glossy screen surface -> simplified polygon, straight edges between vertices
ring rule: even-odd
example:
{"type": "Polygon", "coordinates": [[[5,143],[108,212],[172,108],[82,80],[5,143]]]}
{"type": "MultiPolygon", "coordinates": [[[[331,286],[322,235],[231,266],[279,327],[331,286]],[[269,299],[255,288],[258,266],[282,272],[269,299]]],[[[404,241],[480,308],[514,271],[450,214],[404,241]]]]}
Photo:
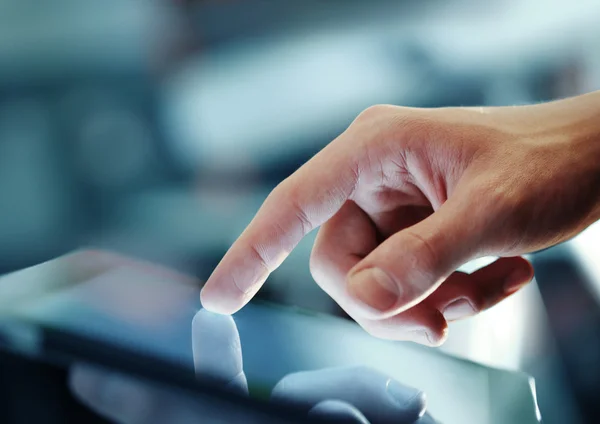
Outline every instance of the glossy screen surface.
{"type": "Polygon", "coordinates": [[[493,423],[500,422],[529,423],[536,422],[535,405],[529,379],[524,375],[489,368],[443,355],[435,350],[405,343],[377,340],[352,323],[340,319],[270,305],[252,304],[233,316],[235,325],[221,325],[219,319],[194,319],[200,308],[198,285],[184,277],[147,266],[124,262],[96,267],[80,267],[72,258],[62,263],[48,263],[0,278],[0,307],[5,317],[24,319],[43,327],[59,328],[177,364],[200,376],[208,374],[230,380],[243,366],[251,396],[265,397],[280,379],[293,372],[344,366],[367,366],[380,371],[407,385],[423,390],[427,396],[428,411],[444,423],[493,423]]]}

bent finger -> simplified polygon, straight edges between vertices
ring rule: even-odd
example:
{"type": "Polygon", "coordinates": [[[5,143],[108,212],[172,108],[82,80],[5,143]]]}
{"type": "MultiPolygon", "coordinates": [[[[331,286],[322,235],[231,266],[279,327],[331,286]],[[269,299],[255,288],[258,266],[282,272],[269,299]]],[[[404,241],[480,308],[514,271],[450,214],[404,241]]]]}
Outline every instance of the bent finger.
{"type": "Polygon", "coordinates": [[[354,319],[367,331],[374,336],[386,339],[412,341],[423,344],[437,346],[445,340],[447,332],[447,324],[440,312],[429,304],[420,304],[400,314],[381,320],[365,318],[362,305],[358,305],[354,298],[348,291],[346,283],[346,275],[359,261],[377,246],[377,238],[374,226],[367,215],[354,202],[348,201],[320,230],[311,257],[311,271],[314,278],[321,288],[335,300],[343,310],[354,319]]]}
{"type": "Polygon", "coordinates": [[[469,317],[488,309],[510,296],[533,279],[533,266],[525,259],[521,257],[498,258],[495,262],[469,274],[455,272],[432,294],[423,302],[428,304],[442,312],[447,321],[451,321],[469,317]]]}

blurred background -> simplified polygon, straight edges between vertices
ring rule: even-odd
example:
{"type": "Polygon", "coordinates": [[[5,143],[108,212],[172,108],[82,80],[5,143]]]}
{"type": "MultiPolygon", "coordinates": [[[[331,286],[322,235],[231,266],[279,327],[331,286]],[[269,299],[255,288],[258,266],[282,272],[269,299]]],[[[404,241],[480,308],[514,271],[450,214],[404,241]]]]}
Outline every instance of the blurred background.
{"type": "MultiPolygon", "coordinates": [[[[289,0],[285,2],[258,0],[167,1],[0,0],[0,274],[35,264],[87,245],[106,249],[168,265],[205,279],[251,218],[269,191],[340,133],[365,107],[380,103],[425,107],[522,104],[543,101],[600,89],[600,3],[596,0],[497,0],[489,3],[472,0],[429,1],[289,0]]],[[[537,278],[526,290],[475,319],[453,325],[444,351],[494,366],[523,370],[535,376],[542,415],[547,423],[599,422],[596,406],[600,386],[600,230],[593,227],[573,242],[534,256],[537,278]]],[[[339,308],[313,283],[307,265],[314,234],[306,238],[258,295],[275,302],[341,315],[339,308]]],[[[465,268],[479,267],[485,260],[465,268]]]]}

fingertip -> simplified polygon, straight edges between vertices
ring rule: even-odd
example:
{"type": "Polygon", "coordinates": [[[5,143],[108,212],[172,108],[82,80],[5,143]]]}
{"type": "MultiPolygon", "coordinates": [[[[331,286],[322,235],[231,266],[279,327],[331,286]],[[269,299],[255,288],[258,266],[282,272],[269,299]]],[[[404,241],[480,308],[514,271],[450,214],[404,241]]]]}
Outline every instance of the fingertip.
{"type": "Polygon", "coordinates": [[[217,303],[205,302],[205,301],[201,299],[201,304],[202,308],[212,313],[227,316],[233,315],[238,310],[234,310],[226,306],[220,305],[217,303]]]}
{"type": "Polygon", "coordinates": [[[436,309],[428,308],[426,314],[423,314],[422,321],[423,328],[417,331],[417,335],[420,336],[415,342],[431,347],[438,347],[444,344],[444,343],[448,337],[448,323],[441,312],[436,309]]]}
{"type": "Polygon", "coordinates": [[[427,314],[422,319],[423,328],[415,331],[417,337],[414,341],[420,344],[431,347],[438,347],[444,344],[444,343],[448,337],[448,323],[441,312],[436,309],[429,309],[427,314]]]}
{"type": "Polygon", "coordinates": [[[203,309],[216,314],[225,315],[231,315],[238,311],[245,303],[240,301],[237,297],[233,296],[224,295],[220,292],[219,287],[214,287],[208,284],[203,287],[200,293],[200,302],[203,309]]]}
{"type": "Polygon", "coordinates": [[[491,264],[474,272],[472,275],[482,284],[489,284],[495,280],[497,287],[496,291],[504,293],[506,295],[512,294],[527,284],[533,279],[534,271],[532,264],[526,259],[517,255],[516,257],[508,257],[500,258],[491,264]]]}
{"type": "Polygon", "coordinates": [[[514,258],[516,259],[521,259],[513,264],[513,269],[507,278],[504,284],[504,289],[506,293],[512,293],[518,290],[529,283],[533,279],[534,275],[534,270],[532,264],[524,258],[514,258]]]}
{"type": "Polygon", "coordinates": [[[449,331],[447,324],[445,324],[444,328],[440,330],[436,331],[432,331],[432,332],[428,334],[429,344],[429,346],[434,347],[439,347],[444,344],[448,337],[449,331]]]}
{"type": "Polygon", "coordinates": [[[212,312],[225,315],[232,315],[248,303],[256,294],[265,282],[269,275],[269,271],[257,256],[252,249],[241,249],[232,247],[221,262],[213,272],[202,289],[200,295],[200,300],[203,307],[212,312]]]}
{"type": "Polygon", "coordinates": [[[439,331],[432,331],[429,329],[423,329],[421,330],[416,330],[412,332],[412,336],[406,339],[407,341],[411,341],[415,343],[429,347],[440,347],[446,341],[447,337],[448,330],[446,329],[439,331]]]}
{"type": "Polygon", "coordinates": [[[492,263],[469,274],[458,272],[451,274],[442,284],[426,301],[428,305],[440,311],[447,321],[455,321],[476,315],[502,301],[529,283],[534,275],[533,267],[527,260],[521,257],[507,257],[498,259],[492,263]]]}
{"type": "Polygon", "coordinates": [[[235,334],[237,330],[237,327],[232,317],[228,314],[215,313],[205,308],[201,308],[194,316],[192,320],[192,328],[196,330],[202,330],[206,329],[208,331],[231,334],[235,334]]]}

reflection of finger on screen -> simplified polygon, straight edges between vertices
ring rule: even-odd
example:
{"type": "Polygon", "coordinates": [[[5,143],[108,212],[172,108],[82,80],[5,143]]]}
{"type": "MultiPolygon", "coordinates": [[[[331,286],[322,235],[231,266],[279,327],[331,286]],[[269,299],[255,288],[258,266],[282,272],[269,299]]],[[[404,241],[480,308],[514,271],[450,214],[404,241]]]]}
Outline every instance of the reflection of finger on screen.
{"type": "Polygon", "coordinates": [[[415,424],[443,424],[433,419],[429,413],[424,414],[419,420],[414,423],[415,424]]]}
{"type": "Polygon", "coordinates": [[[242,352],[240,339],[236,324],[231,316],[216,314],[203,309],[194,316],[192,324],[192,341],[195,370],[198,375],[206,375],[224,382],[231,390],[247,393],[247,383],[243,368],[242,352]]]}
{"type": "Polygon", "coordinates": [[[162,424],[217,423],[242,422],[250,424],[256,424],[266,422],[257,420],[242,409],[230,408],[230,404],[203,397],[202,395],[193,395],[183,392],[171,387],[167,387],[104,370],[94,368],[84,365],[76,365],[71,370],[69,383],[72,391],[83,403],[99,414],[119,424],[162,424]]]}
{"type": "Polygon", "coordinates": [[[412,423],[420,418],[425,411],[425,397],[424,393],[416,389],[406,386],[378,371],[367,367],[345,367],[302,372],[291,374],[283,378],[273,389],[272,398],[276,402],[294,405],[308,410],[321,401],[329,399],[337,399],[350,404],[360,410],[370,422],[381,424],[404,422],[412,423]]]}
{"type": "Polygon", "coordinates": [[[82,402],[93,410],[105,417],[123,424],[148,421],[143,418],[155,414],[158,403],[159,399],[152,387],[112,372],[93,368],[83,365],[75,365],[71,370],[69,381],[72,392],[82,402]]]}
{"type": "Polygon", "coordinates": [[[309,417],[326,419],[329,422],[333,424],[369,424],[369,423],[362,413],[348,403],[336,400],[326,400],[319,403],[309,411],[309,417]]]}

